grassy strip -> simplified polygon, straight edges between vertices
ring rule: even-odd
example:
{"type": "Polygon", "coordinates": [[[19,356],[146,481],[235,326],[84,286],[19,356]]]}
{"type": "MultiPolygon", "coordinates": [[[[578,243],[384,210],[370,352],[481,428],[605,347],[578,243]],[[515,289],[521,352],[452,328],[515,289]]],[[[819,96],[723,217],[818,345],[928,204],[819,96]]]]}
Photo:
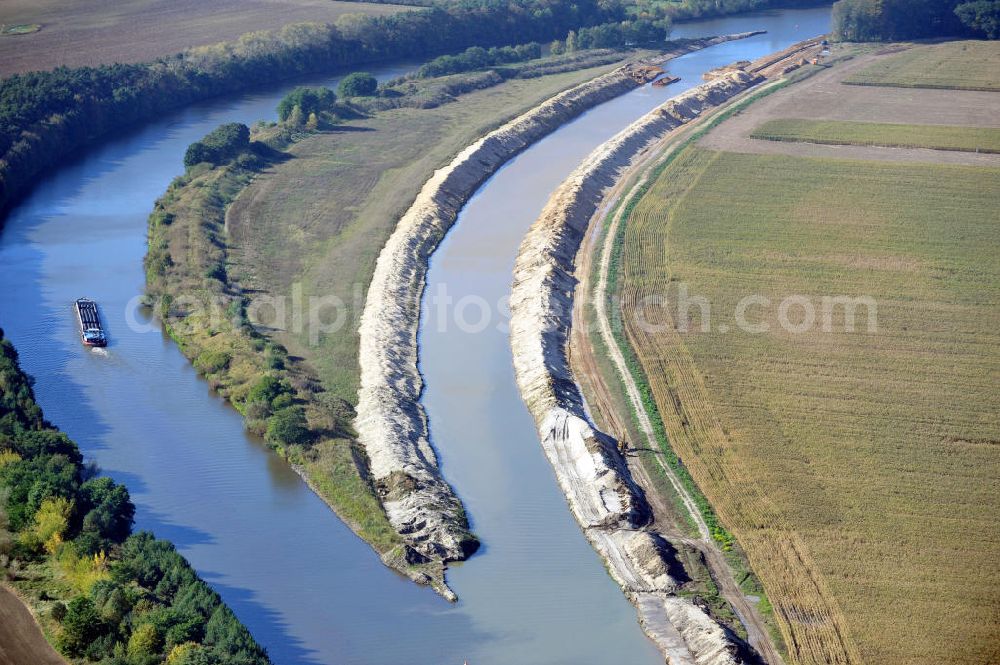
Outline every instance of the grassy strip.
{"type": "MultiPolygon", "coordinates": [[[[149,221],[149,253],[147,257],[147,290],[168,333],[212,387],[235,406],[245,418],[249,431],[264,437],[270,446],[299,468],[324,472],[316,475],[316,490],[358,534],[384,555],[403,543],[390,525],[371,486],[362,470],[363,454],[352,439],[349,422],[353,412],[349,404],[326,393],[306,366],[290,358],[284,349],[251,326],[246,318],[244,297],[231,292],[226,281],[225,208],[267,162],[246,153],[229,164],[215,167],[202,163],[175,180],[157,203],[149,221]],[[304,430],[281,428],[291,417],[297,419],[304,430]]],[[[268,138],[280,145],[281,128],[271,128],[268,138]]]]}
{"type": "Polygon", "coordinates": [[[823,121],[804,119],[775,119],[762,124],[751,133],[752,138],[774,141],[814,143],[832,145],[854,145],[905,148],[925,148],[967,152],[1000,153],[1000,129],[990,128],[835,121],[823,121]]]}

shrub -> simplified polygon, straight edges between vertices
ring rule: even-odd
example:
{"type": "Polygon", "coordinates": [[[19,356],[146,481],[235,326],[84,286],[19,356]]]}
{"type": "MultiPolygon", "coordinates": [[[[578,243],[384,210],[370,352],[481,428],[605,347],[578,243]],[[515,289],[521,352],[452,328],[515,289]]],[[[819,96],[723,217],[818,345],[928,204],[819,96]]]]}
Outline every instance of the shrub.
{"type": "Polygon", "coordinates": [[[241,123],[227,123],[217,128],[200,140],[190,145],[187,150],[184,157],[184,165],[189,168],[201,163],[216,165],[227,163],[249,148],[250,142],[250,135],[249,128],[241,123]]]}
{"type": "Polygon", "coordinates": [[[247,396],[247,402],[264,402],[270,405],[277,396],[283,393],[291,393],[291,386],[285,381],[281,380],[274,376],[269,374],[261,377],[251,388],[247,396]]]}
{"type": "Polygon", "coordinates": [[[289,121],[297,108],[297,115],[301,117],[299,124],[304,124],[306,118],[312,113],[320,114],[332,112],[336,101],[336,94],[328,88],[322,87],[310,87],[300,86],[295,88],[280,101],[277,107],[278,117],[283,121],[289,121]]]}
{"type": "Polygon", "coordinates": [[[280,410],[288,407],[293,404],[293,398],[291,394],[287,393],[284,393],[277,396],[272,402],[271,407],[275,410],[280,410]]]}
{"type": "Polygon", "coordinates": [[[342,97],[353,97],[372,96],[376,94],[378,86],[378,82],[374,76],[366,72],[355,72],[346,76],[340,83],[338,87],[338,94],[342,97]]]}
{"type": "Polygon", "coordinates": [[[268,421],[266,436],[267,440],[273,443],[286,445],[307,443],[311,436],[303,410],[297,406],[291,406],[282,409],[274,414],[268,421]]]}
{"type": "Polygon", "coordinates": [[[498,65],[517,62],[539,58],[541,54],[541,45],[533,42],[512,47],[508,46],[504,47],[487,49],[480,47],[471,47],[457,55],[446,55],[438,57],[422,66],[417,72],[417,76],[421,78],[428,78],[475,70],[498,65]]]}
{"type": "Polygon", "coordinates": [[[194,364],[195,368],[200,372],[204,374],[210,374],[222,371],[228,367],[231,360],[231,354],[225,351],[215,350],[208,350],[203,352],[195,359],[194,364]]]}
{"type": "Polygon", "coordinates": [[[59,639],[59,647],[64,654],[75,657],[82,656],[88,645],[102,635],[105,630],[105,625],[91,600],[84,596],[77,596],[68,604],[62,623],[62,632],[59,639]]]}
{"type": "Polygon", "coordinates": [[[162,638],[156,629],[152,624],[146,623],[138,626],[132,633],[128,641],[127,650],[128,655],[132,658],[153,655],[157,654],[162,648],[163,642],[162,638]]]}

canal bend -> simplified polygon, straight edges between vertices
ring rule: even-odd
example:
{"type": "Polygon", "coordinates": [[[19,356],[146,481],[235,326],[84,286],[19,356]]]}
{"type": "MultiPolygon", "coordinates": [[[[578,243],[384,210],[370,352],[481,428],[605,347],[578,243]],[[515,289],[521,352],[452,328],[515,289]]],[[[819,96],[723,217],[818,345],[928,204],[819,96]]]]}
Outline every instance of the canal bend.
{"type": "MultiPolygon", "coordinates": [[[[638,627],[636,616],[573,521],[515,388],[503,306],[518,243],[554,188],[595,147],[664,100],[700,82],[702,72],[740,59],[750,60],[828,30],[829,8],[769,12],[677,26],[675,36],[698,36],[764,29],[768,34],[695,52],[669,63],[668,72],[683,81],[665,89],[641,88],[592,110],[522,153],[481,186],[432,260],[424,306],[425,324],[437,305],[431,299],[444,290],[454,301],[472,296],[488,304],[493,316],[485,330],[423,325],[421,332],[421,367],[426,383],[424,401],[444,473],[466,503],[475,531],[485,542],[481,554],[449,571],[449,582],[461,598],[454,606],[386,569],[370,549],[343,526],[285,463],[244,431],[240,416],[210,391],[169,339],[130,305],[143,291],[146,218],[154,201],[180,171],[185,147],[223,122],[268,120],[289,85],[188,107],[95,148],[47,175],[9,215],[0,234],[0,322],[17,348],[48,418],[71,435],[110,476],[127,484],[137,505],[137,527],[171,540],[269,650],[277,664],[374,663],[657,663],[663,660],[638,627]],[[72,303],[84,295],[100,301],[109,335],[107,350],[87,351],[79,344],[72,303]]],[[[381,80],[398,76],[413,67],[399,64],[376,71],[381,80]]],[[[338,79],[326,77],[308,83],[335,86],[338,79]]]]}

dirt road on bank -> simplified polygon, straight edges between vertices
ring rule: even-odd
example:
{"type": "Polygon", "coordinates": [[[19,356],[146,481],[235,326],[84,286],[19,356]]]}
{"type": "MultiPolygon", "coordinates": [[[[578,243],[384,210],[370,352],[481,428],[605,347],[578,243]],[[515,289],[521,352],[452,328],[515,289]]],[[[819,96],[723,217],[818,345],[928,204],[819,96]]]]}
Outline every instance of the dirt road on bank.
{"type": "Polygon", "coordinates": [[[66,665],[66,663],[46,640],[39,625],[27,607],[10,588],[0,584],[0,665],[66,665]]]}
{"type": "MultiPolygon", "coordinates": [[[[773,642],[767,627],[756,608],[737,585],[732,571],[715,541],[694,500],[659,451],[652,425],[641,401],[639,390],[627,368],[623,355],[613,337],[607,310],[607,278],[613,243],[606,240],[598,257],[593,256],[597,237],[602,232],[601,222],[622,197],[627,198],[645,181],[645,177],[631,185],[626,178],[608,195],[592,221],[587,238],[577,258],[579,283],[577,294],[594,294],[592,301],[586,297],[575,299],[572,351],[574,374],[581,382],[585,382],[592,406],[602,419],[607,431],[623,433],[629,429],[619,416],[620,410],[613,407],[615,401],[599,370],[594,356],[592,335],[600,335],[609,356],[623,382],[630,408],[637,414],[643,440],[636,443],[653,452],[656,460],[694,521],[698,531],[698,538],[683,537],[678,532],[672,536],[702,553],[721,595],[730,605],[747,632],[749,643],[766,662],[775,665],[784,662],[773,642]],[[598,283],[595,291],[591,286],[594,259],[598,262],[598,283]],[[587,316],[587,305],[594,303],[595,321],[587,316]]],[[[661,529],[674,521],[671,517],[676,511],[660,492],[654,490],[655,484],[647,469],[634,454],[626,457],[631,473],[643,488],[654,514],[654,523],[661,529]]],[[[633,170],[639,172],[653,160],[661,159],[666,153],[661,148],[652,150],[633,170]]],[[[607,231],[607,238],[613,238],[621,221],[619,210],[607,231]]],[[[664,140],[676,144],[682,140],[677,134],[664,140]]],[[[681,132],[688,133],[691,128],[684,128],[681,132]]]]}

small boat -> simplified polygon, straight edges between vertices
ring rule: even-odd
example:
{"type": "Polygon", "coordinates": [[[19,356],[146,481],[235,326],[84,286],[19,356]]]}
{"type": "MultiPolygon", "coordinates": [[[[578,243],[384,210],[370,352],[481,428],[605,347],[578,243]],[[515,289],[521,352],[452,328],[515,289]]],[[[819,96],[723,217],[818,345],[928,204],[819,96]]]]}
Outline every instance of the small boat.
{"type": "Polygon", "coordinates": [[[85,346],[94,347],[107,347],[107,339],[102,326],[96,302],[87,298],[79,298],[75,304],[81,331],[81,340],[85,346]]]}

